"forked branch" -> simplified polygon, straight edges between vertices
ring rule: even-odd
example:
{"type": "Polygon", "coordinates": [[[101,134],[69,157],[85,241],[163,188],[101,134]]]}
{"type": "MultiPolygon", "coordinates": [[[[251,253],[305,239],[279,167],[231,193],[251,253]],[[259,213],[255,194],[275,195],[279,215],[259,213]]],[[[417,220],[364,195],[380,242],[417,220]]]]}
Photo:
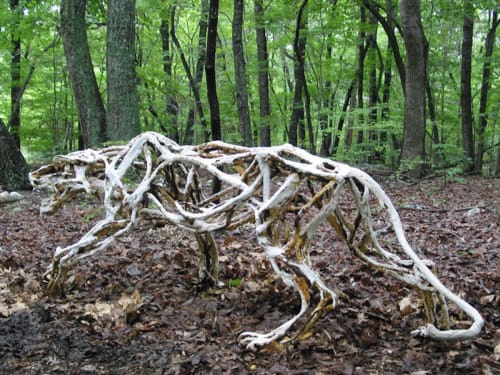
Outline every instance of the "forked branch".
{"type": "Polygon", "coordinates": [[[139,221],[148,222],[158,219],[194,234],[200,247],[200,275],[216,281],[218,274],[217,252],[212,232],[222,229],[231,229],[246,223],[254,223],[257,239],[274,270],[287,286],[293,287],[301,297],[301,309],[294,317],[268,333],[244,332],[240,337],[241,343],[252,349],[284,337],[292,325],[307,312],[309,305],[309,288],[318,288],[320,301],[307,320],[303,330],[291,337],[296,338],[304,337],[328,306],[335,306],[338,293],[326,285],[314,267],[309,251],[317,233],[329,226],[355,255],[374,269],[382,271],[407,285],[421,291],[430,324],[414,330],[413,334],[440,340],[473,338],[480,332],[484,323],[478,311],[442,284],[429,268],[433,262],[421,260],[406,240],[400,219],[389,197],[373,179],[361,170],[310,154],[303,150],[287,145],[265,148],[246,148],[217,141],[195,146],[181,146],[158,133],[146,132],[133,139],[129,144],[98,150],[85,150],[54,158],[54,162],[33,172],[30,177],[34,188],[48,188],[55,194],[41,206],[41,213],[52,213],[81,192],[101,196],[105,211],[104,217],[77,242],[64,248],[57,248],[47,274],[50,279],[49,287],[53,291],[62,291],[65,272],[79,260],[104,250],[117,238],[131,230],[139,221]],[[474,321],[469,328],[449,329],[447,301],[454,303],[474,321]],[[220,180],[221,188],[215,193],[210,182],[220,180]],[[440,320],[436,315],[436,301],[442,304],[440,320]],[[438,320],[443,323],[444,329],[437,329],[438,320]]]}

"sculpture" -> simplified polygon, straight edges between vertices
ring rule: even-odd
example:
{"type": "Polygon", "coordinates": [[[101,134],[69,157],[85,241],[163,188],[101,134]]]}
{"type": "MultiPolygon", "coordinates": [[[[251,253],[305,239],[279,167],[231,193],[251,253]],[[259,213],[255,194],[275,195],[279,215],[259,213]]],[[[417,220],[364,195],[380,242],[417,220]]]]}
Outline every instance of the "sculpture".
{"type": "Polygon", "coordinates": [[[430,270],[431,262],[421,260],[407,242],[400,219],[391,201],[379,185],[366,173],[350,166],[312,155],[301,149],[287,145],[264,148],[249,148],[216,141],[194,146],[181,146],[158,133],[144,132],[125,145],[108,147],[98,151],[86,150],[54,157],[53,163],[30,173],[31,184],[36,188],[50,188],[55,194],[41,208],[41,213],[51,213],[81,192],[103,195],[104,217],[76,243],[64,248],[57,248],[47,274],[49,278],[49,290],[56,292],[61,290],[66,271],[75,262],[105,249],[119,236],[127,232],[140,221],[159,220],[191,232],[196,236],[200,250],[200,276],[217,281],[218,263],[216,244],[211,233],[220,229],[230,229],[253,223],[258,241],[273,269],[287,286],[294,287],[301,297],[301,309],[294,317],[268,333],[243,332],[239,341],[251,350],[283,337],[294,323],[309,310],[309,287],[318,289],[320,299],[302,330],[288,340],[299,339],[313,326],[328,306],[335,306],[339,292],[325,284],[311,262],[309,248],[319,228],[331,227],[344,242],[351,252],[376,270],[380,270],[419,291],[422,296],[429,324],[411,333],[440,340],[472,338],[480,332],[484,323],[478,311],[444,286],[430,270]],[[447,300],[453,302],[474,321],[468,329],[450,329],[447,300]],[[441,322],[443,330],[436,328],[438,321],[436,302],[441,304],[441,322]]]}

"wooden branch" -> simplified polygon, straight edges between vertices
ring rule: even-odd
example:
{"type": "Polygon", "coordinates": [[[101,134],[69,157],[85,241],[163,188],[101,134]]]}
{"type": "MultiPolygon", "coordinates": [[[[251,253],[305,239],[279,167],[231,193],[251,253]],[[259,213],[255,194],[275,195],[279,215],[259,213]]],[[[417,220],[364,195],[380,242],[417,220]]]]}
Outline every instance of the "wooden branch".
{"type": "Polygon", "coordinates": [[[246,332],[240,335],[240,342],[252,350],[283,337],[299,318],[308,311],[310,300],[309,288],[317,288],[321,299],[305,324],[289,341],[308,336],[307,332],[329,306],[334,307],[341,292],[328,287],[314,267],[308,251],[321,225],[327,223],[355,255],[374,269],[382,271],[422,293],[429,321],[427,326],[416,329],[411,333],[441,340],[472,338],[480,332],[484,323],[478,311],[442,284],[429,268],[433,263],[419,258],[407,242],[396,210],[386,193],[369,175],[358,169],[310,154],[301,149],[287,145],[264,148],[250,148],[232,145],[219,141],[206,143],[198,146],[181,146],[158,133],[146,132],[133,139],[129,144],[100,150],[85,150],[54,158],[54,162],[32,173],[29,178],[35,188],[53,190],[54,196],[40,208],[43,213],[52,213],[82,191],[102,197],[105,214],[78,242],[64,248],[57,248],[48,272],[50,291],[63,291],[65,272],[83,258],[102,252],[118,237],[128,232],[140,221],[153,226],[158,220],[169,223],[194,234],[200,247],[199,275],[217,282],[218,260],[212,231],[235,228],[243,223],[254,223],[257,241],[265,253],[275,273],[280,276],[285,285],[293,287],[301,297],[301,309],[294,317],[268,333],[246,332]],[[474,321],[467,329],[450,329],[447,302],[452,301],[474,321]],[[216,177],[221,183],[220,191],[214,193],[210,184],[216,177]],[[436,310],[435,301],[440,302],[442,309],[436,310]],[[440,330],[434,325],[440,323],[445,328],[440,330]],[[441,319],[435,314],[442,311],[441,319]]]}

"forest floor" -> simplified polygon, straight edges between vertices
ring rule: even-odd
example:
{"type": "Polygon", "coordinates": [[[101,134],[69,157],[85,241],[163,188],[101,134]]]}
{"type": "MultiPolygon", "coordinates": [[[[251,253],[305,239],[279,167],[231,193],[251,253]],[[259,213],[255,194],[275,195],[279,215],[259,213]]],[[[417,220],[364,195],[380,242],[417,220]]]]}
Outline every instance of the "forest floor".
{"type": "MultiPolygon", "coordinates": [[[[412,337],[409,332],[424,324],[424,311],[415,293],[396,281],[372,270],[350,254],[331,233],[326,233],[312,249],[327,284],[339,288],[349,296],[350,301],[340,301],[335,310],[327,312],[316,324],[312,336],[294,345],[270,345],[257,352],[248,351],[237,343],[238,335],[244,331],[268,331],[293,316],[300,307],[300,298],[276,278],[250,231],[241,230],[217,234],[220,251],[220,277],[225,286],[203,290],[197,287],[197,257],[195,240],[188,234],[170,227],[155,229],[139,227],[103,252],[83,260],[69,274],[65,298],[48,297],[43,276],[57,246],[73,244],[99,217],[102,211],[91,198],[84,197],[68,204],[53,216],[40,216],[38,210],[42,196],[36,192],[24,192],[24,200],[0,205],[0,374],[410,374],[500,374],[500,180],[475,176],[457,180],[434,178],[411,184],[389,179],[380,182],[398,208],[411,245],[427,258],[436,262],[435,272],[443,283],[478,309],[487,323],[478,338],[461,342],[437,342],[412,337]],[[403,300],[410,301],[409,307],[400,308],[403,300]]],[[[455,327],[467,327],[471,321],[452,304],[450,314],[455,327]]]]}

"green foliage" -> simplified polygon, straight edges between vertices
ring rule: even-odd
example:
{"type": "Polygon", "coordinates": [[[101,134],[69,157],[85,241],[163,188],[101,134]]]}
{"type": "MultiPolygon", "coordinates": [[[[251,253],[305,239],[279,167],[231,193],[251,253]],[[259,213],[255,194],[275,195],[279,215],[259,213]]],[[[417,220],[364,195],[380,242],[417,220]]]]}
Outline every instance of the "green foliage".
{"type": "MultiPolygon", "coordinates": [[[[391,50],[387,46],[387,37],[381,25],[376,26],[378,52],[369,54],[365,63],[363,108],[359,109],[358,97],[345,113],[341,112],[346,93],[358,69],[359,31],[374,31],[374,26],[360,23],[359,2],[319,0],[307,4],[306,80],[310,97],[316,151],[320,149],[323,132],[339,138],[339,145],[332,157],[354,163],[365,162],[379,162],[397,167],[402,137],[404,97],[391,50]],[[384,72],[390,63],[392,77],[387,115],[383,116],[382,95],[384,72]],[[379,103],[369,108],[368,94],[370,66],[375,67],[379,103]],[[337,130],[340,118],[346,118],[342,131],[337,130]],[[371,110],[376,110],[376,122],[369,121],[371,110]],[[327,118],[328,128],[321,129],[321,118],[327,118]],[[353,142],[346,143],[350,131],[353,142]]],[[[11,32],[18,30],[22,45],[21,82],[27,77],[31,66],[36,67],[23,97],[21,134],[24,154],[30,160],[72,150],[78,146],[78,118],[67,73],[61,40],[52,48],[44,50],[57,36],[60,1],[21,1],[20,12],[12,15],[7,0],[0,0],[0,115],[5,121],[10,116],[10,64],[11,32]]],[[[194,99],[178,50],[171,45],[172,75],[168,80],[164,71],[160,26],[162,19],[169,19],[169,7],[176,3],[175,30],[193,75],[196,69],[200,12],[200,1],[182,1],[137,0],[137,69],[142,129],[173,132],[174,127],[179,128],[182,139],[194,99]],[[178,117],[174,123],[165,108],[168,97],[174,98],[178,108],[178,117]]],[[[460,56],[463,10],[461,1],[442,2],[422,2],[423,25],[429,44],[429,81],[434,98],[439,142],[433,145],[430,137],[426,138],[427,153],[433,168],[441,169],[460,164],[462,160],[460,122],[460,56]]],[[[263,1],[269,56],[272,142],[278,144],[288,142],[287,133],[291,115],[294,79],[293,45],[298,2],[280,1],[263,1]]],[[[218,93],[224,141],[241,143],[236,105],[234,69],[231,38],[233,1],[225,0],[220,3],[218,32],[217,71],[218,93]]],[[[106,96],[106,2],[101,0],[89,0],[87,4],[87,34],[98,84],[105,100],[106,96]]],[[[255,143],[258,143],[259,105],[257,51],[255,39],[254,3],[246,1],[243,34],[250,109],[255,143]]],[[[487,109],[488,123],[484,133],[485,161],[492,163],[496,156],[496,145],[500,140],[498,118],[500,104],[500,48],[495,48],[491,63],[491,86],[487,109]]],[[[489,27],[487,11],[495,7],[494,0],[474,1],[475,37],[473,47],[473,108],[477,125],[480,86],[484,61],[484,39],[489,27]]],[[[206,121],[209,117],[204,79],[199,88],[206,121]]],[[[203,130],[196,116],[194,142],[203,142],[203,130]]],[[[404,58],[404,51],[401,34],[395,33],[404,58]]],[[[385,17],[384,2],[380,14],[385,17]]],[[[397,6],[393,11],[399,19],[397,6]]],[[[431,135],[430,120],[427,131],[431,135]]]]}
{"type": "Polygon", "coordinates": [[[228,285],[231,287],[238,287],[243,283],[243,279],[231,279],[230,281],[229,279],[228,285]]]}

